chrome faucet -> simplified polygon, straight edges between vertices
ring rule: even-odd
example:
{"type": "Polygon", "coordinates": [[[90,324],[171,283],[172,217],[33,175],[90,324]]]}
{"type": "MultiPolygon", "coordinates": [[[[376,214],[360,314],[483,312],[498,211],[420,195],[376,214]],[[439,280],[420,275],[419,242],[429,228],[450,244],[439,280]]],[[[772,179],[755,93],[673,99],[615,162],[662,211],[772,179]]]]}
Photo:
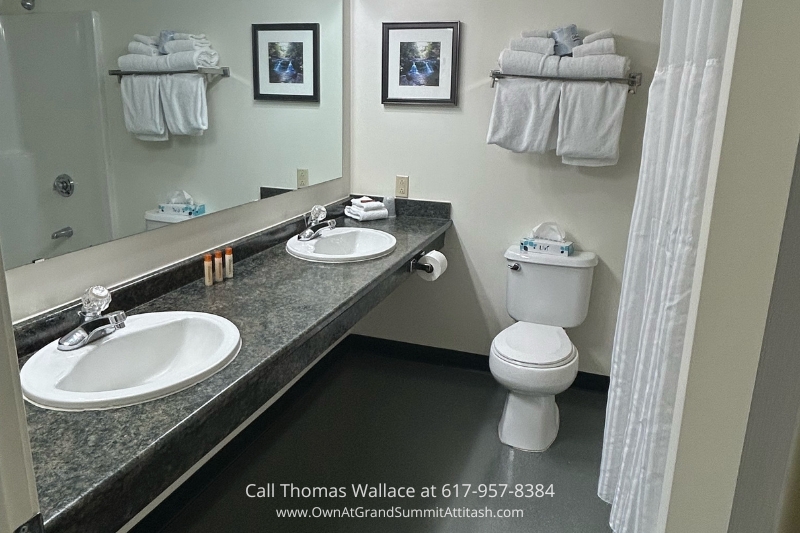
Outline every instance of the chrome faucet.
{"type": "Polygon", "coordinates": [[[298,235],[298,240],[303,241],[309,241],[319,237],[322,231],[327,228],[332,229],[336,227],[336,220],[323,221],[327,215],[326,209],[320,205],[315,205],[305,219],[307,227],[303,232],[298,235]]]}
{"type": "Polygon", "coordinates": [[[127,316],[124,311],[117,311],[102,316],[102,312],[109,306],[111,299],[109,291],[100,285],[87,289],[82,297],[82,308],[79,314],[82,318],[83,323],[61,338],[58,342],[57,349],[61,351],[72,351],[83,347],[115,332],[125,327],[127,316]]]}

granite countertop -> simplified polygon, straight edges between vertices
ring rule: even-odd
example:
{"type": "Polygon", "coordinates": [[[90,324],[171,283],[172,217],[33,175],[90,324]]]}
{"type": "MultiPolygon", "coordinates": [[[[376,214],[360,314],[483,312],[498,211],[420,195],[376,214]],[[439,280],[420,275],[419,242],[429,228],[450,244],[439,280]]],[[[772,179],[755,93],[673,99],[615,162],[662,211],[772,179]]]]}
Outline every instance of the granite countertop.
{"type": "Polygon", "coordinates": [[[209,288],[200,279],[131,310],[130,314],[178,310],[214,313],[231,320],[241,331],[242,349],[232,363],[215,375],[193,387],[163,399],[121,409],[67,413],[42,409],[26,403],[37,485],[42,513],[48,532],[116,531],[295,377],[410,274],[401,269],[416,252],[442,243],[451,220],[415,217],[402,217],[360,224],[347,219],[346,225],[381,229],[397,237],[397,247],[390,256],[366,262],[336,265],[306,262],[287,255],[282,243],[237,263],[234,278],[209,288]]]}

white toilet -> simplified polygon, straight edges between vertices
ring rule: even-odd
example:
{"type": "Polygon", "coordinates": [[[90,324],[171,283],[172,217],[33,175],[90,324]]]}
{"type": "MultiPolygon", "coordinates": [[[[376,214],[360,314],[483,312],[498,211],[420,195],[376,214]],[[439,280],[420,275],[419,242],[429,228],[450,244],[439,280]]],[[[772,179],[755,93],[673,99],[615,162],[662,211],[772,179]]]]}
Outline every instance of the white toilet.
{"type": "Polygon", "coordinates": [[[510,390],[499,426],[499,439],[505,444],[526,451],[546,451],[555,440],[559,427],[559,413],[554,396],[564,391],[573,383],[578,371],[578,353],[563,328],[577,326],[583,322],[587,313],[594,268],[598,261],[593,252],[576,252],[570,256],[518,251],[518,246],[512,246],[504,253],[508,263],[507,308],[511,317],[519,321],[497,335],[492,344],[490,354],[490,369],[497,381],[510,390]]]}

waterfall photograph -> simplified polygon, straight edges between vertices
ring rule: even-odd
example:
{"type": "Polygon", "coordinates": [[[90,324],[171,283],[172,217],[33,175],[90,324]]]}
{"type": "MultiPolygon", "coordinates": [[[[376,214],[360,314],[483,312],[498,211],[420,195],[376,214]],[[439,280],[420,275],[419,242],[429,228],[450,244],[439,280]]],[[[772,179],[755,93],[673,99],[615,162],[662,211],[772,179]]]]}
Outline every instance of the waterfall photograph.
{"type": "Polygon", "coordinates": [[[269,42],[268,46],[269,64],[270,68],[269,73],[269,79],[270,83],[303,83],[303,42],[269,42]]]}
{"type": "Polygon", "coordinates": [[[399,86],[428,86],[439,87],[441,42],[431,41],[423,42],[401,42],[399,47],[400,59],[399,86]]]}

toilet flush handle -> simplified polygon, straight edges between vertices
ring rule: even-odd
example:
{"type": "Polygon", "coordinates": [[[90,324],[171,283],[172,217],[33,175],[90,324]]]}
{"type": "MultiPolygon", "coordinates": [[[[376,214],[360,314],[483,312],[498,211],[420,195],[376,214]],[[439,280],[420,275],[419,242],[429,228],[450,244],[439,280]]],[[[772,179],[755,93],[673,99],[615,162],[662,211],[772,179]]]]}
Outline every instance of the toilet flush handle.
{"type": "Polygon", "coordinates": [[[513,271],[517,271],[521,270],[521,267],[519,263],[513,263],[515,264],[510,264],[509,263],[508,268],[513,271]]]}

